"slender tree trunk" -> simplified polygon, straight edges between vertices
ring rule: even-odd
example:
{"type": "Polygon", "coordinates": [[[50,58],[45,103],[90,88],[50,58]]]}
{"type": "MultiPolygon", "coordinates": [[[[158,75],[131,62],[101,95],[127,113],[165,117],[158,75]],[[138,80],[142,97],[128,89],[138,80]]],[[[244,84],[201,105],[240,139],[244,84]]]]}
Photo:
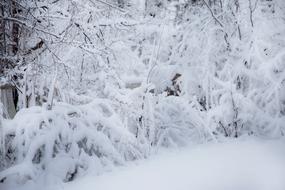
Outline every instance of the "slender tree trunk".
{"type": "MultiPolygon", "coordinates": [[[[12,28],[12,39],[13,43],[12,48],[12,55],[17,55],[19,49],[18,45],[19,47],[19,37],[20,27],[18,23],[14,22],[13,21],[12,28]]],[[[18,13],[20,10],[17,6],[16,2],[14,1],[16,0],[13,0],[12,2],[11,13],[12,11],[12,16],[13,18],[17,18],[18,17],[18,13]]]]}

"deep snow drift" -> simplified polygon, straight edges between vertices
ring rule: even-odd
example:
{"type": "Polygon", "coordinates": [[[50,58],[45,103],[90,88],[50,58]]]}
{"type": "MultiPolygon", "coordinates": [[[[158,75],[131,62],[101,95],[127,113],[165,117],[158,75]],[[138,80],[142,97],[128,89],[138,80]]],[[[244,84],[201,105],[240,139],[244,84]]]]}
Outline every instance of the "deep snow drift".
{"type": "Polygon", "coordinates": [[[252,140],[234,140],[221,143],[213,143],[191,146],[175,150],[171,150],[163,151],[147,160],[142,160],[126,167],[119,167],[112,171],[99,176],[93,176],[89,175],[73,182],[57,185],[43,182],[40,186],[27,184],[21,188],[17,187],[0,186],[0,189],[11,190],[41,189],[45,188],[51,190],[142,190],[190,190],[188,189],[198,190],[285,190],[285,148],[285,141],[265,140],[250,139],[252,140]]]}

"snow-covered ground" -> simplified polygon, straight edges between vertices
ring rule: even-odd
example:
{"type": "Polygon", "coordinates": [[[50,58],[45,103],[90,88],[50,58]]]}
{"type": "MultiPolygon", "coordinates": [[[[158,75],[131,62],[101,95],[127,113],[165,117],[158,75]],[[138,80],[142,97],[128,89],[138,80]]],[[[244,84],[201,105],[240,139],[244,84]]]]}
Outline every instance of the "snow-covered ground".
{"type": "MultiPolygon", "coordinates": [[[[119,167],[111,171],[99,176],[88,175],[73,182],[55,186],[47,186],[42,183],[40,189],[59,190],[285,190],[285,141],[275,140],[262,140],[252,139],[250,140],[233,140],[221,143],[210,143],[201,145],[189,146],[186,148],[182,148],[175,150],[164,150],[146,160],[142,160],[127,166],[119,167]]],[[[22,188],[32,190],[32,186],[22,186],[22,188]]],[[[4,190],[11,189],[4,186],[4,190]]],[[[34,189],[39,189],[37,185],[34,189]]]]}

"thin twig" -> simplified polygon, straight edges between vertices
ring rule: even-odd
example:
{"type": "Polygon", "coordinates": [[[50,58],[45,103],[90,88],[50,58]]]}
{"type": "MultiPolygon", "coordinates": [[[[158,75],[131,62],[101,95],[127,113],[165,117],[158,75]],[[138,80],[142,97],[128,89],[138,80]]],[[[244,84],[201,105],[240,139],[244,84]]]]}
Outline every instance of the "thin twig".
{"type": "MultiPolygon", "coordinates": [[[[110,7],[120,11],[121,12],[125,12],[123,13],[127,12],[125,10],[121,8],[111,4],[102,0],[94,0],[96,1],[106,5],[110,7]]],[[[97,5],[91,0],[88,1],[90,2],[94,5],[97,5]]]]}
{"type": "Polygon", "coordinates": [[[9,17],[4,17],[0,15],[0,18],[4,20],[15,22],[18,24],[20,24],[29,28],[34,29],[41,32],[52,36],[59,39],[60,37],[57,35],[44,30],[36,27],[31,26],[25,22],[15,18],[9,17]]]}
{"type": "Polygon", "coordinates": [[[215,21],[223,28],[224,26],[223,25],[215,15],[212,10],[208,4],[205,0],[202,0],[205,5],[206,5],[210,12],[215,21]]]}

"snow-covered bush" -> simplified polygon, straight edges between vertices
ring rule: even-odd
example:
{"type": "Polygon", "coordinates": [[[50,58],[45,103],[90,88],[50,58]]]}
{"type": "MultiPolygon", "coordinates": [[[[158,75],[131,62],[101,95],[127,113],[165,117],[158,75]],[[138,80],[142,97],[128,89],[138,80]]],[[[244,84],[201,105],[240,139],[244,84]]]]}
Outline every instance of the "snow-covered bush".
{"type": "Polygon", "coordinates": [[[133,134],[128,131],[123,124],[120,117],[113,108],[111,108],[107,100],[97,99],[84,106],[72,106],[68,104],[60,103],[54,106],[52,110],[47,110],[41,107],[34,107],[27,109],[22,109],[12,121],[7,121],[4,124],[4,136],[6,140],[6,149],[4,153],[5,163],[8,169],[1,173],[1,180],[8,179],[8,180],[20,178],[20,180],[24,180],[33,179],[41,175],[43,170],[44,175],[58,176],[60,180],[69,181],[73,179],[87,170],[99,173],[105,168],[117,164],[122,164],[126,161],[145,157],[149,154],[147,144],[143,144],[138,142],[133,134]]]}

